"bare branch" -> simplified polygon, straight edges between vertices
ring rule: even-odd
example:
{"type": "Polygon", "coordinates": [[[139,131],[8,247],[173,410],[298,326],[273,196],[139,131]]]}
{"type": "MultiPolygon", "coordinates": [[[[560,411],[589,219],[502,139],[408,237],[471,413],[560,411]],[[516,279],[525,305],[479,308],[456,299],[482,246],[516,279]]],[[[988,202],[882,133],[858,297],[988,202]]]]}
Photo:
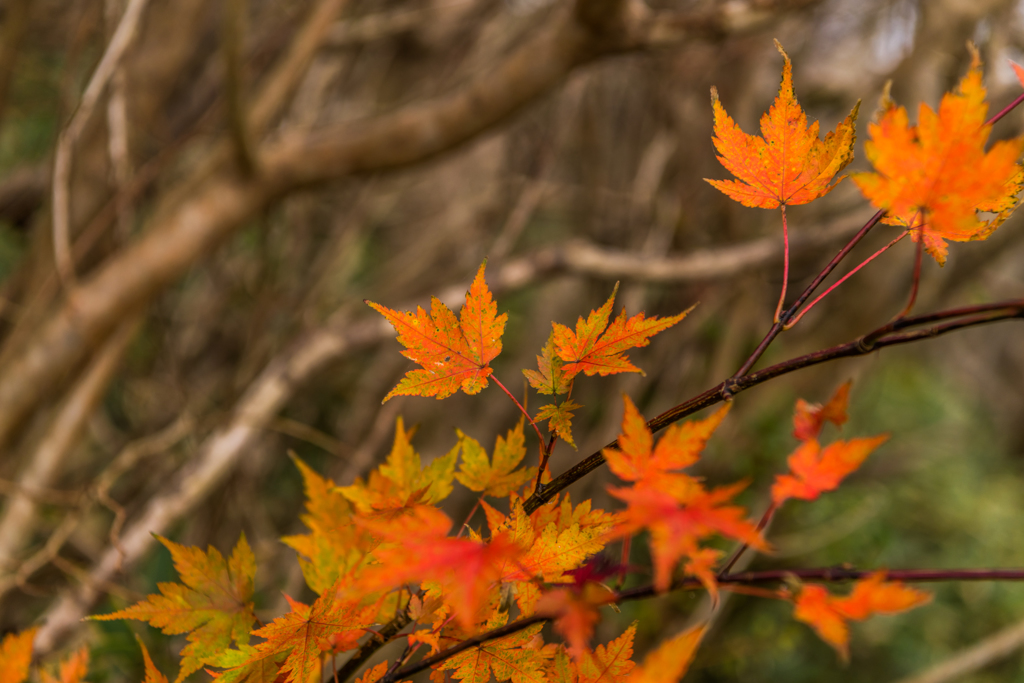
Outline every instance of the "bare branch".
{"type": "Polygon", "coordinates": [[[115,72],[120,61],[135,38],[140,19],[149,0],[130,0],[101,60],[83,94],[78,108],[59,137],[55,156],[52,207],[53,240],[57,270],[65,286],[73,285],[75,278],[70,233],[70,184],[73,148],[92,115],[101,95],[115,72]]]}

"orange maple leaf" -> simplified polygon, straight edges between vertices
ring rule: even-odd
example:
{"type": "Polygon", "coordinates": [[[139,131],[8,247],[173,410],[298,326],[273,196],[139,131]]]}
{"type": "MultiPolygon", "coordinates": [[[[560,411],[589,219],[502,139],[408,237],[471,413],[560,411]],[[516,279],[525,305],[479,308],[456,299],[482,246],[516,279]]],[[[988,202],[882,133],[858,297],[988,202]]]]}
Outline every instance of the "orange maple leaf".
{"type": "Polygon", "coordinates": [[[694,307],[677,315],[664,318],[653,317],[646,320],[643,312],[627,319],[625,308],[609,325],[609,321],[618,287],[617,282],[611,295],[604,305],[590,313],[586,321],[579,317],[574,331],[564,325],[553,323],[553,338],[557,355],[563,363],[561,370],[563,383],[584,371],[589,377],[598,374],[603,376],[625,372],[637,372],[643,374],[642,370],[632,364],[624,354],[626,350],[648,346],[650,337],[680,322],[694,307]]]}
{"type": "Polygon", "coordinates": [[[249,630],[255,620],[252,598],[254,589],[255,559],[243,533],[227,562],[215,548],[209,547],[205,553],[199,548],[182,546],[157,535],[158,540],[170,550],[174,564],[182,583],[158,583],[161,595],[151,594],[146,600],[126,609],[111,614],[88,617],[93,620],[135,619],[145,621],[169,634],[187,633],[188,644],[182,651],[181,667],[176,681],[180,681],[229,647],[231,641],[246,645],[249,639],[249,630]]]}
{"type": "Polygon", "coordinates": [[[834,176],[849,164],[853,157],[854,127],[859,107],[859,102],[844,121],[822,139],[818,139],[819,123],[808,125],[806,115],[797,102],[793,88],[791,61],[777,40],[775,45],[784,58],[783,75],[779,93],[771,108],[762,117],[760,123],[763,138],[743,133],[721,105],[716,88],[711,90],[715,121],[713,142],[720,155],[719,160],[738,180],[705,180],[731,198],[749,207],[772,209],[780,206],[805,204],[826,194],[835,187],[834,176]]]}
{"type": "Polygon", "coordinates": [[[907,227],[914,241],[923,240],[924,249],[941,265],[945,263],[948,247],[946,240],[965,241],[985,239],[1013,211],[1023,178],[1018,161],[1024,148],[1024,138],[996,142],[987,153],[984,149],[992,127],[985,123],[987,113],[986,90],[982,82],[981,61],[976,49],[972,48],[972,65],[954,93],[944,94],[937,113],[924,103],[920,104],[917,126],[909,126],[907,110],[897,105],[884,93],[877,122],[869,125],[870,140],[865,143],[865,152],[876,171],[851,174],[851,178],[874,205],[889,212],[884,222],[907,227]],[[980,220],[979,210],[1000,214],[990,221],[980,220]]]}
{"type": "Polygon", "coordinates": [[[358,640],[375,621],[380,605],[361,606],[358,601],[346,599],[342,590],[343,583],[339,582],[326,591],[309,607],[284,595],[292,610],[251,633],[266,639],[249,650],[249,657],[242,665],[257,664],[267,659],[277,659],[284,653],[288,653],[279,672],[288,681],[306,682],[319,665],[322,652],[329,649],[342,651],[355,648],[358,640]]]}
{"type": "Polygon", "coordinates": [[[55,677],[45,671],[41,671],[41,683],[81,683],[88,672],[89,658],[89,653],[88,648],[84,646],[67,658],[61,661],[59,665],[59,674],[55,677]]]}
{"type": "Polygon", "coordinates": [[[788,461],[792,475],[777,475],[772,488],[773,505],[778,506],[790,498],[816,500],[822,492],[835,490],[846,476],[857,469],[874,450],[888,439],[888,434],[874,437],[837,441],[822,449],[818,441],[812,438],[804,442],[789,456],[788,461]]]}
{"type": "Polygon", "coordinates": [[[20,683],[27,680],[32,657],[34,637],[37,629],[33,627],[17,634],[12,633],[5,636],[0,644],[0,683],[20,683]]]}
{"type": "Polygon", "coordinates": [[[438,299],[433,297],[429,316],[420,306],[415,313],[397,311],[369,301],[364,302],[386,317],[398,333],[398,339],[406,348],[402,354],[423,368],[409,371],[396,387],[385,396],[384,401],[399,395],[435,396],[439,399],[447,398],[461,388],[466,394],[476,394],[488,385],[487,379],[492,373],[489,363],[501,353],[501,340],[508,314],[497,315],[497,307],[484,280],[486,261],[481,265],[469,290],[459,318],[438,299]]]}
{"type": "Polygon", "coordinates": [[[608,588],[598,583],[587,582],[580,589],[572,588],[555,588],[542,594],[535,605],[536,614],[547,616],[554,619],[554,628],[567,641],[569,654],[578,662],[583,662],[588,653],[588,645],[599,617],[598,607],[612,602],[616,595],[608,588]]]}
{"type": "Polygon", "coordinates": [[[537,356],[538,370],[523,369],[523,373],[532,387],[542,394],[551,395],[567,394],[571,386],[571,378],[566,377],[563,367],[564,363],[557,353],[554,338],[553,330],[542,350],[542,356],[537,356]]]}
{"type": "Polygon", "coordinates": [[[621,636],[604,645],[599,645],[593,650],[588,650],[580,660],[572,659],[563,651],[557,652],[550,666],[549,680],[561,683],[622,683],[634,668],[636,664],[632,661],[633,645],[637,624],[633,622],[621,636]]]}
{"type": "Polygon", "coordinates": [[[697,462],[709,438],[728,413],[732,404],[726,404],[706,419],[673,424],[668,428],[655,447],[652,433],[643,417],[629,397],[624,395],[624,412],[617,449],[607,448],[603,450],[603,455],[613,473],[625,481],[640,482],[647,486],[664,490],[671,479],[666,473],[688,467],[697,462]]]}
{"type": "Polygon", "coordinates": [[[827,403],[823,405],[817,404],[811,404],[802,399],[797,399],[793,420],[794,428],[793,435],[800,441],[817,438],[826,422],[831,422],[839,428],[847,421],[847,412],[851,382],[848,381],[839,387],[827,403]]]}
{"type": "Polygon", "coordinates": [[[168,683],[168,679],[158,670],[153,662],[147,649],[141,640],[136,634],[136,639],[140,646],[143,655],[145,676],[144,683],[168,683]]]}
{"type": "Polygon", "coordinates": [[[535,422],[549,421],[549,433],[553,433],[563,440],[575,450],[577,449],[571,433],[571,421],[574,416],[573,412],[583,406],[568,398],[559,405],[549,404],[542,406],[535,417],[535,422]]]}
{"type": "Polygon", "coordinates": [[[702,624],[686,630],[662,642],[657,648],[646,655],[644,661],[632,671],[625,683],[675,683],[683,677],[691,664],[704,633],[706,626],[702,624]]]}
{"type": "Polygon", "coordinates": [[[658,591],[667,591],[671,582],[672,569],[681,557],[692,558],[694,568],[704,569],[697,576],[713,596],[717,596],[717,589],[708,562],[708,555],[704,554],[698,544],[701,539],[718,534],[739,540],[762,551],[769,550],[755,524],[743,518],[746,510],[738,506],[724,505],[747,485],[741,484],[705,491],[698,483],[683,505],[667,492],[645,487],[609,488],[609,492],[627,503],[627,508],[619,513],[619,523],[609,536],[615,538],[629,536],[645,528],[650,531],[650,543],[655,565],[655,586],[658,591]]]}
{"type": "MultiPolygon", "coordinates": [[[[856,582],[849,596],[839,597],[832,596],[824,587],[816,585],[803,585],[794,600],[795,606],[794,617],[812,626],[821,638],[834,648],[845,661],[849,656],[848,649],[849,631],[846,622],[850,620],[863,620],[874,614],[891,614],[901,612],[928,602],[932,599],[931,594],[909,587],[898,581],[886,582],[884,570],[856,582]]],[[[784,592],[783,597],[793,599],[789,594],[784,592]]]]}
{"type": "Polygon", "coordinates": [[[478,613],[486,598],[498,581],[505,564],[516,562],[526,550],[507,534],[496,534],[486,543],[472,539],[447,537],[452,521],[443,513],[436,509],[430,518],[438,520],[444,518],[445,524],[436,521],[419,527],[412,534],[403,526],[409,519],[404,517],[389,528],[381,523],[371,527],[375,532],[385,534],[393,543],[379,549],[373,554],[378,563],[366,570],[360,580],[359,587],[372,591],[396,587],[409,582],[437,581],[460,624],[468,632],[478,621],[478,613]]]}
{"type": "MultiPolygon", "coordinates": [[[[548,683],[543,669],[548,653],[530,646],[544,624],[536,624],[509,636],[493,640],[458,654],[435,666],[435,671],[453,670],[452,677],[467,683],[489,683],[492,672],[496,681],[510,680],[514,683],[548,683]]],[[[487,624],[489,629],[503,626],[507,615],[487,624]]]]}

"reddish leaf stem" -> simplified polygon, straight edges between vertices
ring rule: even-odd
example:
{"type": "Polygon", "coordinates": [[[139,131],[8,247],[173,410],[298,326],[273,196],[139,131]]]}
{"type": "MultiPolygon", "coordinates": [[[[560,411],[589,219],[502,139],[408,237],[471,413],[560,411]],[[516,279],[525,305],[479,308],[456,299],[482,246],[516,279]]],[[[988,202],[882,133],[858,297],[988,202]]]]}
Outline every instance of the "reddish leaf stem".
{"type": "Polygon", "coordinates": [[[790,329],[807,313],[818,303],[830,293],[862,268],[907,236],[908,232],[906,230],[893,240],[870,256],[855,267],[826,290],[803,308],[796,316],[792,318],[783,326],[784,330],[790,329]]]}
{"type": "Polygon", "coordinates": [[[780,316],[780,320],[773,325],[755,350],[734,375],[725,382],[725,398],[732,396],[734,380],[747,373],[760,358],[777,336],[783,331],[783,327],[791,315],[795,313],[839,264],[881,219],[885,215],[885,211],[880,210],[866,223],[822,270],[787,310],[780,316]]]}
{"type": "Polygon", "coordinates": [[[522,413],[534,429],[538,437],[542,456],[543,456],[544,438],[540,431],[538,426],[534,421],[525,408],[505,386],[500,381],[493,373],[490,377],[508,396],[522,413]]]}
{"type": "Polygon", "coordinates": [[[787,219],[786,214],[786,205],[781,203],[781,208],[784,243],[784,270],[783,279],[780,296],[774,316],[773,322],[777,324],[780,320],[780,316],[784,305],[787,289],[789,277],[790,254],[787,219]]]}
{"type": "MultiPolygon", "coordinates": [[[[743,542],[728,561],[718,573],[718,579],[727,574],[748,548],[748,544],[743,542]]],[[[756,527],[756,531],[760,532],[767,526],[777,509],[776,505],[772,503],[765,512],[756,527]]]]}
{"type": "Polygon", "coordinates": [[[1002,110],[994,115],[987,121],[985,125],[993,125],[1008,114],[1015,108],[1024,102],[1024,92],[1002,110]]]}
{"type": "Polygon", "coordinates": [[[917,228],[917,245],[910,297],[906,306],[900,314],[896,316],[896,321],[908,316],[914,305],[918,294],[924,247],[924,237],[923,233],[924,225],[924,217],[919,211],[915,218],[910,229],[913,230],[919,216],[920,218],[920,224],[917,228]]]}

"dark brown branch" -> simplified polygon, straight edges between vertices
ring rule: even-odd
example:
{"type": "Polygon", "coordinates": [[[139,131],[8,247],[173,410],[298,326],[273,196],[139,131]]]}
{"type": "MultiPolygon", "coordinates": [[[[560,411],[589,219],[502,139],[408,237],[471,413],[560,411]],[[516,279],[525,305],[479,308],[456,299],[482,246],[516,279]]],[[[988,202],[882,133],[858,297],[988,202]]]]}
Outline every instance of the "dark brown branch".
{"type": "MultiPolygon", "coordinates": [[[[939,336],[960,329],[1010,319],[1024,319],[1024,300],[1019,299],[1009,301],[955,309],[906,319],[908,325],[953,319],[949,322],[922,329],[887,334],[869,344],[863,343],[872,333],[853,341],[794,358],[755,372],[732,378],[683,403],[676,406],[649,421],[648,426],[654,433],[702,409],[729,399],[736,394],[769,380],[800,369],[837,359],[865,355],[889,346],[899,345],[939,336]]],[[[527,513],[531,513],[550,500],[555,495],[604,463],[603,451],[599,450],[559,476],[525,502],[524,506],[527,513]]],[[[616,440],[604,448],[617,447],[616,440]]]]}
{"type": "MultiPolygon", "coordinates": [[[[786,569],[746,572],[725,575],[716,579],[720,585],[750,585],[785,582],[793,579],[821,582],[840,582],[864,579],[880,570],[861,570],[842,567],[786,569]]],[[[390,673],[381,679],[381,683],[390,683],[414,675],[469,649],[518,632],[535,624],[547,621],[548,617],[533,615],[467,639],[435,655],[390,673]]],[[[901,570],[884,570],[887,580],[917,583],[959,581],[1024,581],[1024,569],[905,569],[901,570]]],[[[608,604],[617,604],[628,601],[653,597],[659,594],[652,584],[618,592],[608,604]]],[[[698,578],[684,577],[672,583],[669,591],[699,589],[703,587],[698,578]]]]}

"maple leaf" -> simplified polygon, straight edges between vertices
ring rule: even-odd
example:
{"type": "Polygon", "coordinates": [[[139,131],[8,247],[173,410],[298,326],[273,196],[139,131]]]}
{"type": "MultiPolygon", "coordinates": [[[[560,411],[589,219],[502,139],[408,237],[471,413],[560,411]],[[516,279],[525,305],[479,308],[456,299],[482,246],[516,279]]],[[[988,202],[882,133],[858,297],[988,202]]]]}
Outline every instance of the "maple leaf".
{"type": "Polygon", "coordinates": [[[576,450],[576,446],[573,440],[571,432],[571,421],[574,416],[573,410],[583,407],[570,399],[558,405],[550,404],[541,407],[534,419],[538,422],[549,419],[549,432],[554,433],[576,450]]]}
{"type": "Polygon", "coordinates": [[[748,207],[773,209],[783,205],[791,206],[805,204],[830,192],[838,182],[832,179],[852,161],[859,102],[845,119],[822,139],[818,138],[819,122],[808,125],[806,115],[797,102],[792,84],[792,66],[788,55],[776,40],[775,45],[785,60],[779,93],[769,111],[762,116],[760,123],[762,137],[744,134],[719,102],[717,90],[712,87],[712,102],[714,110],[714,144],[719,153],[718,159],[738,180],[705,180],[731,198],[748,207]]]}
{"type": "Polygon", "coordinates": [[[677,315],[664,318],[653,317],[646,320],[643,312],[627,319],[625,308],[609,325],[609,320],[618,287],[617,282],[611,295],[604,305],[590,313],[586,321],[580,317],[577,322],[575,332],[566,326],[553,322],[553,337],[557,355],[563,361],[562,372],[566,382],[583,371],[589,376],[597,374],[603,376],[625,372],[644,372],[631,363],[624,353],[628,349],[648,346],[650,337],[680,322],[694,307],[677,315]]]}
{"type": "Polygon", "coordinates": [[[817,438],[826,422],[831,422],[839,428],[848,420],[847,413],[851,383],[848,381],[839,387],[835,393],[825,405],[810,404],[802,399],[797,399],[793,420],[794,427],[793,436],[802,441],[817,438]]]}
{"type": "MultiPolygon", "coordinates": [[[[619,513],[619,522],[609,538],[627,537],[647,527],[650,532],[650,543],[655,565],[655,587],[661,593],[670,587],[672,570],[681,557],[691,557],[696,568],[707,567],[708,557],[697,544],[700,540],[715,534],[720,534],[743,542],[764,552],[768,547],[754,524],[743,518],[745,511],[739,506],[724,505],[747,485],[741,484],[705,491],[699,486],[682,505],[667,492],[645,487],[609,488],[609,492],[627,503],[627,508],[619,513]]],[[[717,595],[713,573],[707,572],[697,576],[713,596],[717,595]]]]}
{"type": "Polygon", "coordinates": [[[34,637],[37,629],[34,627],[17,634],[7,634],[0,643],[0,683],[20,683],[27,680],[32,657],[34,637]]]}
{"type": "Polygon", "coordinates": [[[362,606],[356,601],[343,598],[341,591],[342,581],[325,591],[310,607],[285,595],[292,610],[252,633],[266,640],[250,649],[250,658],[243,664],[256,664],[267,658],[277,659],[284,652],[288,653],[279,672],[291,681],[306,682],[319,665],[322,652],[328,649],[344,650],[355,648],[358,640],[375,621],[378,605],[362,606]]]}
{"type": "Polygon", "coordinates": [[[630,676],[626,679],[627,683],[674,683],[684,676],[692,661],[706,629],[706,625],[700,624],[680,633],[662,642],[657,648],[646,655],[643,663],[634,668],[630,676]]]}
{"type": "Polygon", "coordinates": [[[435,396],[441,400],[461,389],[468,394],[476,394],[488,385],[487,379],[492,373],[489,363],[501,353],[501,340],[508,314],[497,315],[497,307],[484,280],[485,260],[466,295],[466,300],[459,318],[438,299],[433,297],[429,316],[420,306],[415,313],[397,311],[369,301],[365,302],[385,317],[398,332],[398,339],[406,348],[402,354],[423,367],[409,372],[385,397],[384,401],[399,395],[435,396]]]}
{"type": "Polygon", "coordinates": [[[335,489],[364,513],[402,508],[414,503],[439,503],[451,493],[459,447],[458,443],[447,455],[436,458],[426,467],[422,467],[420,455],[411,446],[411,432],[406,432],[401,416],[396,419],[396,429],[392,449],[385,463],[370,474],[368,482],[364,483],[360,477],[352,485],[335,489]]]}
{"type": "Polygon", "coordinates": [[[583,661],[587,655],[589,642],[593,634],[595,625],[599,619],[598,607],[613,602],[615,595],[609,588],[597,583],[588,583],[579,588],[556,588],[546,592],[538,598],[534,613],[554,618],[554,628],[569,644],[568,651],[576,661],[583,661]]]}
{"type": "Polygon", "coordinates": [[[664,473],[688,467],[696,463],[709,438],[730,410],[730,404],[726,404],[706,419],[674,424],[667,429],[655,448],[652,433],[643,417],[629,397],[624,395],[624,412],[620,434],[617,444],[619,448],[607,448],[603,450],[604,457],[613,473],[625,481],[642,482],[654,488],[664,489],[664,484],[673,480],[664,473]]]}
{"type": "Polygon", "coordinates": [[[772,488],[773,505],[778,506],[790,498],[816,500],[822,492],[835,490],[844,478],[859,467],[874,450],[888,439],[888,434],[874,437],[837,441],[822,449],[817,440],[812,438],[804,442],[789,456],[788,461],[792,475],[777,475],[772,488]]]}
{"type": "Polygon", "coordinates": [[[919,106],[917,126],[910,126],[906,109],[897,105],[884,93],[877,122],[869,125],[869,140],[865,144],[865,153],[876,171],[851,174],[851,178],[874,205],[889,212],[883,222],[907,227],[914,241],[923,240],[923,247],[941,265],[945,263],[948,247],[946,240],[963,241],[985,239],[1014,208],[1022,177],[1018,161],[1024,148],[1024,138],[996,142],[987,153],[984,149],[992,127],[985,124],[987,114],[986,90],[982,82],[981,61],[976,49],[972,48],[972,64],[955,91],[944,95],[936,112],[924,103],[919,106]],[[978,211],[990,211],[1001,215],[990,221],[980,220],[978,211]]]}
{"type": "Polygon", "coordinates": [[[535,477],[537,468],[529,467],[516,470],[526,454],[524,431],[524,422],[522,418],[514,429],[509,430],[505,438],[497,437],[493,452],[493,460],[489,462],[485,451],[477,441],[459,431],[460,442],[462,450],[462,459],[459,472],[454,475],[457,480],[471,490],[476,491],[488,496],[501,497],[507,496],[535,477]]]}
{"type": "Polygon", "coordinates": [[[622,683],[636,666],[631,658],[633,654],[633,644],[637,624],[635,620],[622,635],[605,645],[598,645],[593,651],[587,650],[585,656],[579,660],[571,659],[563,653],[556,653],[553,664],[550,679],[559,683],[622,683]]]}
{"type": "Polygon", "coordinates": [[[147,649],[141,639],[136,634],[136,639],[140,646],[143,655],[145,676],[144,683],[168,683],[168,679],[158,670],[153,662],[147,649]]]}
{"type": "MultiPolygon", "coordinates": [[[[467,683],[489,683],[492,672],[496,681],[510,680],[514,683],[547,683],[544,667],[546,657],[543,651],[530,647],[530,643],[542,628],[544,624],[535,624],[509,636],[489,641],[477,647],[458,654],[435,666],[436,671],[453,670],[452,677],[467,683]]],[[[503,625],[504,618],[488,624],[489,629],[503,625]]]]}
{"type": "Polygon", "coordinates": [[[41,671],[41,683],[81,683],[88,672],[89,658],[89,653],[88,648],[83,646],[68,658],[60,662],[58,676],[55,677],[45,671],[41,671]]]}
{"type": "MultiPolygon", "coordinates": [[[[929,602],[932,597],[929,593],[905,586],[902,582],[885,580],[885,571],[880,571],[856,582],[850,595],[842,597],[831,596],[825,587],[814,585],[802,585],[795,599],[794,617],[813,627],[820,637],[835,649],[845,662],[849,657],[848,647],[849,631],[846,622],[850,620],[863,620],[874,614],[895,614],[929,602]]],[[[787,592],[782,596],[791,599],[787,592]]]]}
{"type": "Polygon", "coordinates": [[[571,386],[571,378],[566,376],[563,367],[563,361],[557,354],[553,330],[542,350],[542,355],[537,357],[539,371],[524,369],[523,373],[532,387],[542,394],[551,395],[558,395],[567,393],[571,386]]]}
{"type": "Polygon", "coordinates": [[[262,653],[251,646],[243,645],[236,649],[225,650],[217,656],[209,660],[208,664],[225,670],[216,672],[205,669],[220,683],[277,683],[282,664],[290,652],[286,650],[280,652],[262,653]]]}
{"type": "Polygon", "coordinates": [[[252,600],[255,571],[255,558],[243,533],[227,562],[213,546],[204,553],[200,548],[182,546],[159,536],[158,540],[170,550],[175,568],[181,579],[181,583],[158,583],[161,595],[151,594],[146,600],[126,609],[111,614],[88,617],[94,620],[134,619],[148,622],[168,634],[188,633],[188,644],[182,651],[181,667],[176,682],[181,681],[228,647],[232,641],[245,645],[249,639],[249,630],[255,619],[252,600]]]}
{"type": "Polygon", "coordinates": [[[495,535],[486,543],[470,538],[449,538],[447,534],[452,521],[440,511],[436,511],[434,516],[446,518],[446,524],[419,528],[416,533],[407,533],[398,525],[389,531],[395,544],[378,549],[373,555],[379,564],[366,569],[358,585],[371,591],[395,587],[413,581],[418,582],[435,581],[439,583],[459,623],[468,631],[478,621],[477,614],[494,585],[498,582],[503,567],[522,556],[524,549],[506,534],[495,535]]]}
{"type": "MultiPolygon", "coordinates": [[[[375,683],[381,679],[387,673],[388,667],[388,661],[384,661],[379,663],[375,666],[367,670],[361,677],[357,679],[356,683],[375,683]]],[[[407,680],[402,683],[409,683],[407,680]]]]}
{"type": "Polygon", "coordinates": [[[361,527],[352,523],[353,505],[337,488],[333,481],[322,477],[293,454],[292,458],[302,474],[306,499],[306,513],[300,517],[310,533],[285,537],[281,540],[299,553],[299,562],[306,582],[313,591],[320,594],[360,562],[373,545],[361,527]]]}

